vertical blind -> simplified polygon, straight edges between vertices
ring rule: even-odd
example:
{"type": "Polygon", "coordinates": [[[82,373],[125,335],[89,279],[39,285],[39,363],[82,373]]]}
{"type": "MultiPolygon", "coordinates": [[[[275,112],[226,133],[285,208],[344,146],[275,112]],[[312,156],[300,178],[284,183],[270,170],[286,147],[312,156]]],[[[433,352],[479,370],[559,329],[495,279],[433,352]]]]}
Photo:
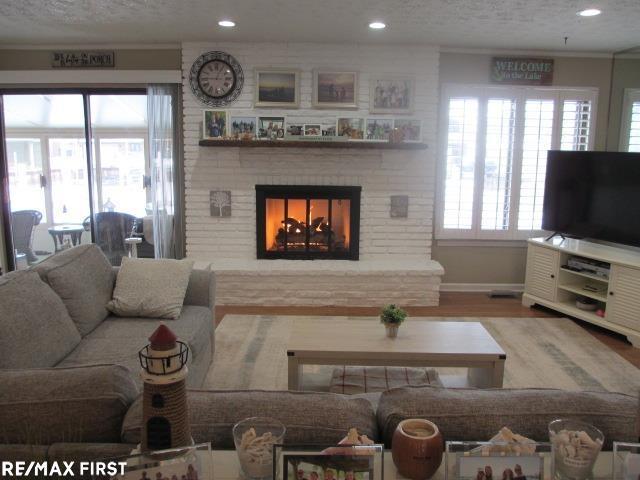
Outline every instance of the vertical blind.
{"type": "Polygon", "coordinates": [[[597,96],[596,89],[564,89],[520,87],[502,88],[463,86],[445,86],[443,113],[444,125],[442,177],[438,211],[439,215],[436,233],[439,238],[517,239],[524,238],[541,229],[547,152],[551,149],[586,150],[592,145],[594,113],[597,96]]]}

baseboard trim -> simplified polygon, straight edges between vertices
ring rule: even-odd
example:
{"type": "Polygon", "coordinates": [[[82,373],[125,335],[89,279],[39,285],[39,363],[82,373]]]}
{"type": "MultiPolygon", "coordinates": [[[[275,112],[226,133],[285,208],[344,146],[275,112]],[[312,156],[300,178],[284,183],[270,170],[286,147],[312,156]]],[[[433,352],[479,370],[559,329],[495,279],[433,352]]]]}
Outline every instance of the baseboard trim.
{"type": "Polygon", "coordinates": [[[442,283],[440,287],[440,292],[489,292],[493,290],[502,290],[500,291],[508,290],[518,292],[524,291],[524,284],[493,283],[442,283]]]}

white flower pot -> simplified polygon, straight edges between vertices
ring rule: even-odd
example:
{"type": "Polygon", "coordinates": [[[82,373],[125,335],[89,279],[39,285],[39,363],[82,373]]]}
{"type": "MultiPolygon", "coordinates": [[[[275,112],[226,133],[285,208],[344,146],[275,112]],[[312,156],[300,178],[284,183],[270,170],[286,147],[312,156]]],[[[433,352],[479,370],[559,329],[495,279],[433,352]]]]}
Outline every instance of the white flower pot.
{"type": "Polygon", "coordinates": [[[400,325],[394,324],[385,324],[386,334],[387,337],[392,338],[396,338],[398,334],[399,326],[400,325]]]}

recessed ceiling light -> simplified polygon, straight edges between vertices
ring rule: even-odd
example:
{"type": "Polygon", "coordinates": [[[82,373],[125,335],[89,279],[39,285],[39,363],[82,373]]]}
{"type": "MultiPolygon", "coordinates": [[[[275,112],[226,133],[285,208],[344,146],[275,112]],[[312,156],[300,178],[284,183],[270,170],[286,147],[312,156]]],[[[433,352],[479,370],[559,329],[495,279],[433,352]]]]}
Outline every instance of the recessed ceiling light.
{"type": "Polygon", "coordinates": [[[376,21],[369,24],[369,28],[374,29],[383,29],[386,27],[385,23],[377,21],[376,21]]]}
{"type": "Polygon", "coordinates": [[[235,27],[236,23],[230,20],[222,20],[218,22],[218,26],[219,25],[223,27],[235,27]]]}
{"type": "Polygon", "coordinates": [[[578,15],[585,17],[597,16],[597,15],[601,14],[601,10],[593,8],[591,9],[586,9],[579,12],[578,11],[578,15]]]}

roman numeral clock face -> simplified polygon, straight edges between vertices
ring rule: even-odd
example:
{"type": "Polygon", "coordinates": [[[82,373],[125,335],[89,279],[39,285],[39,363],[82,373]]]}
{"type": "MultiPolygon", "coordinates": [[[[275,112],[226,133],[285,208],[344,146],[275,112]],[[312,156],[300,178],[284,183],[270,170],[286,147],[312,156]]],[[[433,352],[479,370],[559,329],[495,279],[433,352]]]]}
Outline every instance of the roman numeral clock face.
{"type": "Polygon", "coordinates": [[[214,98],[221,98],[227,95],[231,90],[235,82],[235,75],[232,69],[227,63],[220,60],[214,60],[203,65],[198,78],[198,82],[201,88],[205,93],[214,98]]]}
{"type": "Polygon", "coordinates": [[[190,84],[194,95],[204,103],[213,106],[220,106],[227,105],[235,100],[241,92],[243,84],[243,73],[239,63],[232,56],[222,52],[208,52],[198,58],[191,68],[190,77],[190,84]]]}

